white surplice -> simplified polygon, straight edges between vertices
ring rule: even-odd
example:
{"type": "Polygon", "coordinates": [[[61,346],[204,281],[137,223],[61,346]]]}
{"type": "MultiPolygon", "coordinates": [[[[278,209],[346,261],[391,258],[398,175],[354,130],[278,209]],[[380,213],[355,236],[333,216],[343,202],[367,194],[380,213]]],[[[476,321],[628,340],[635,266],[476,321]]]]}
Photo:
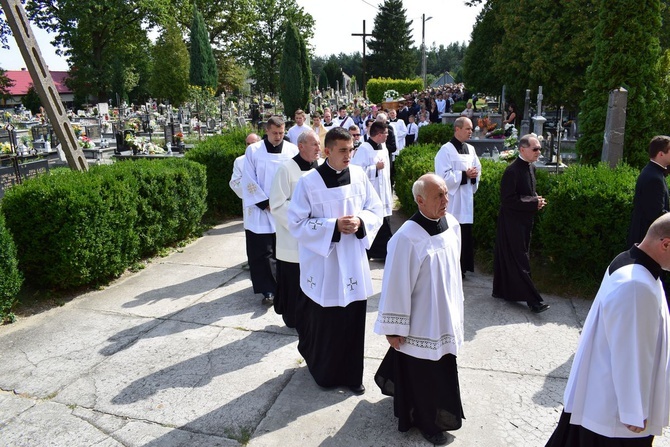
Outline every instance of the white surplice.
{"type": "Polygon", "coordinates": [[[351,161],[351,163],[362,167],[379,196],[383,206],[384,216],[388,216],[392,215],[393,201],[390,174],[390,169],[391,165],[388,152],[383,142],[381,150],[375,150],[370,142],[365,142],[360,145],[351,161]],[[381,160],[384,164],[384,168],[380,169],[376,169],[376,163],[381,160]]]}
{"type": "Polygon", "coordinates": [[[308,130],[312,130],[312,128],[308,125],[304,124],[301,126],[295,125],[290,128],[287,133],[288,136],[290,140],[290,142],[296,145],[298,144],[298,138],[303,132],[308,130]]]}
{"type": "Polygon", "coordinates": [[[288,211],[288,220],[289,230],[299,245],[300,285],[303,292],[313,301],[323,307],[344,307],[355,301],[364,300],[374,293],[366,254],[383,220],[382,204],[375,190],[360,166],[349,165],[350,184],[328,189],[317,169],[313,170],[301,177],[294,192],[288,211]],[[332,242],[338,218],[347,215],[357,216],[363,221],[366,234],[360,240],[356,234],[341,234],[339,242],[332,242]]]}
{"type": "Polygon", "coordinates": [[[466,143],[462,145],[468,149],[468,154],[460,154],[450,141],[440,148],[435,157],[435,173],[440,176],[443,177],[448,188],[449,200],[447,212],[453,215],[460,223],[469,224],[473,224],[474,204],[474,196],[479,186],[481,174],[481,164],[476,154],[474,147],[466,143]],[[474,184],[468,178],[465,184],[461,184],[465,171],[472,167],[476,167],[479,171],[474,184]]]}
{"type": "Polygon", "coordinates": [[[268,209],[262,210],[255,204],[268,200],[273,178],[279,166],[296,155],[299,151],[296,145],[283,140],[282,152],[276,154],[268,152],[265,146],[264,139],[248,146],[246,150],[242,181],[243,193],[243,205],[248,214],[245,214],[244,224],[246,229],[258,234],[275,233],[275,221],[268,209]]]}
{"type": "Polygon", "coordinates": [[[655,279],[648,269],[639,264],[630,264],[619,268],[611,274],[608,269],[585,322],[564,395],[565,413],[571,413],[570,423],[581,426],[606,437],[627,438],[662,435],[663,426],[668,426],[670,410],[670,362],[668,312],[661,280],[655,279]],[[624,424],[642,427],[646,419],[647,429],[638,434],[627,429],[624,424]]]}
{"type": "Polygon", "coordinates": [[[398,156],[400,152],[405,146],[405,137],[407,134],[407,128],[405,123],[402,119],[398,119],[394,121],[389,121],[389,125],[393,126],[396,143],[396,151],[392,154],[394,158],[398,156]]]}
{"type": "Polygon", "coordinates": [[[453,216],[446,215],[448,230],[431,237],[419,224],[411,220],[406,221],[389,241],[378,314],[374,329],[376,334],[404,336],[405,340],[398,351],[416,358],[436,361],[448,354],[458,355],[458,351],[464,340],[464,317],[462,279],[460,272],[460,226],[453,216]]]}

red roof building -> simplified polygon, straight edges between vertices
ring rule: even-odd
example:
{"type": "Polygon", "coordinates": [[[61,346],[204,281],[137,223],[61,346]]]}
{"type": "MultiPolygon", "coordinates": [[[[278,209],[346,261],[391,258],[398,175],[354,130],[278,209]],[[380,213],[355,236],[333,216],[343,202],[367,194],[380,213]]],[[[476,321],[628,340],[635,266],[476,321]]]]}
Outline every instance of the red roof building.
{"type": "MultiPolygon", "coordinates": [[[[12,105],[17,105],[21,103],[21,98],[26,94],[33,83],[30,73],[27,69],[20,70],[7,70],[4,75],[13,81],[13,86],[9,88],[10,100],[3,101],[3,105],[11,106],[12,105]]],[[[50,71],[57,90],[63,102],[69,102],[73,100],[73,93],[71,89],[65,85],[65,81],[68,75],[68,71],[50,71]]]]}

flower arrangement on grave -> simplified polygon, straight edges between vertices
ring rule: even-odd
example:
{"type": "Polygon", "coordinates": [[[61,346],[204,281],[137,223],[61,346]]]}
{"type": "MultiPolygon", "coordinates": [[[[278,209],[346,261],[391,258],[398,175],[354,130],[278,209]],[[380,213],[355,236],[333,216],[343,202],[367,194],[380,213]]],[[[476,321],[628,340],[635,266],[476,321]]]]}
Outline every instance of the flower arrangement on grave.
{"type": "Polygon", "coordinates": [[[2,142],[4,143],[0,143],[0,153],[3,154],[11,154],[12,152],[11,146],[9,142],[2,142]]]}
{"type": "Polygon", "coordinates": [[[504,129],[498,128],[487,134],[487,138],[500,139],[504,138],[504,129]]]}
{"type": "Polygon", "coordinates": [[[131,118],[127,120],[125,125],[127,130],[128,129],[133,130],[136,132],[140,131],[141,125],[141,120],[137,118],[131,118]]]}
{"type": "Polygon", "coordinates": [[[81,135],[78,139],[79,142],[81,147],[85,149],[91,149],[95,147],[94,143],[90,138],[85,135],[81,135]]]}
{"type": "Polygon", "coordinates": [[[8,123],[11,122],[12,116],[12,115],[9,111],[5,111],[3,114],[3,120],[8,123]]]}
{"type": "Polygon", "coordinates": [[[184,134],[181,132],[179,132],[174,135],[174,140],[176,143],[180,143],[184,141],[184,134]]]}
{"type": "Polygon", "coordinates": [[[397,91],[393,89],[389,89],[384,92],[382,96],[383,96],[383,98],[394,100],[400,96],[398,92],[397,91]]]}
{"type": "Polygon", "coordinates": [[[74,133],[77,138],[82,134],[83,130],[81,126],[77,124],[72,124],[72,128],[74,133]]]}
{"type": "Polygon", "coordinates": [[[513,149],[505,150],[499,153],[499,160],[504,161],[510,162],[517,158],[519,154],[519,153],[518,149],[513,149]]]}

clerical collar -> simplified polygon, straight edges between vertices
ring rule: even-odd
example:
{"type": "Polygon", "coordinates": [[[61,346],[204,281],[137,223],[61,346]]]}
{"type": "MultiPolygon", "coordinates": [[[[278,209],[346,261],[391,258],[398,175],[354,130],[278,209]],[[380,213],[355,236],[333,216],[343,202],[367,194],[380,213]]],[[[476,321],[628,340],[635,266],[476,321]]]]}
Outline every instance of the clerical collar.
{"type": "Polygon", "coordinates": [[[375,150],[381,150],[382,148],[382,147],[381,143],[377,143],[373,140],[370,138],[368,141],[368,142],[372,147],[375,150]]]}
{"type": "Polygon", "coordinates": [[[662,272],[661,266],[646,253],[639,248],[638,244],[634,244],[629,250],[618,255],[610,265],[608,271],[610,275],[620,268],[632,264],[639,264],[648,270],[656,280],[659,278],[662,272]]]}
{"type": "Polygon", "coordinates": [[[337,171],[329,165],[327,158],[326,161],[316,168],[317,171],[321,176],[327,188],[333,188],[342,186],[347,185],[351,183],[350,173],[348,167],[341,171],[337,171]]]}
{"type": "Polygon", "coordinates": [[[283,144],[284,140],[283,140],[278,144],[280,145],[275,146],[270,143],[266,135],[263,139],[267,152],[270,153],[277,154],[282,152],[283,144]]]}
{"type": "Polygon", "coordinates": [[[318,165],[317,161],[311,162],[311,163],[303,159],[300,155],[301,154],[297,154],[293,159],[299,167],[301,171],[307,171],[313,168],[316,168],[318,165]]]}
{"type": "Polygon", "coordinates": [[[450,141],[452,144],[456,149],[458,153],[463,153],[463,143],[454,136],[450,141]]]}
{"type": "Polygon", "coordinates": [[[329,127],[333,125],[334,124],[332,121],[328,123],[324,122],[323,125],[325,127],[329,127]]]}
{"type": "Polygon", "coordinates": [[[520,152],[519,151],[518,159],[519,159],[526,163],[530,165],[532,162],[526,160],[522,157],[520,152]]]}
{"type": "Polygon", "coordinates": [[[396,119],[391,119],[388,121],[393,122],[397,122],[398,121],[397,117],[396,119]]]}
{"type": "Polygon", "coordinates": [[[655,164],[664,170],[668,169],[667,168],[661,165],[657,162],[654,160],[651,159],[649,160],[650,162],[655,164]]]}
{"type": "Polygon", "coordinates": [[[417,211],[410,219],[422,227],[430,236],[434,236],[443,232],[448,229],[448,224],[444,216],[436,220],[426,217],[421,211],[417,211]]]}

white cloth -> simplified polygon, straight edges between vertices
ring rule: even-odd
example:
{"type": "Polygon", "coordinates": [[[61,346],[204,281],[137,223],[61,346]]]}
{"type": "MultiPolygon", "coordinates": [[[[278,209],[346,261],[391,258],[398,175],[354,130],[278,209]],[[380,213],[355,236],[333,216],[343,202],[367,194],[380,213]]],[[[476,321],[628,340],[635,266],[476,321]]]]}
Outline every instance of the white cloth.
{"type": "Polygon", "coordinates": [[[249,216],[243,220],[246,229],[258,234],[276,233],[274,219],[267,209],[261,210],[256,204],[269,199],[269,193],[273,178],[279,166],[286,161],[294,157],[298,152],[298,148],[290,142],[284,141],[281,154],[268,153],[263,140],[248,146],[246,150],[242,181],[243,189],[243,205],[249,216]]]}
{"type": "Polygon", "coordinates": [[[297,163],[292,159],[286,162],[279,167],[273,180],[269,198],[270,202],[271,212],[275,220],[276,232],[276,258],[286,262],[299,263],[298,250],[298,242],[291,234],[288,229],[288,218],[287,214],[292,195],[301,176],[310,171],[302,171],[297,163]]]}
{"type": "Polygon", "coordinates": [[[422,127],[427,125],[430,124],[428,121],[422,121],[418,123],[418,127],[422,127]]]}
{"type": "Polygon", "coordinates": [[[351,161],[351,163],[362,167],[371,182],[381,201],[383,206],[383,215],[388,216],[392,215],[393,199],[390,176],[390,161],[388,151],[382,142],[382,150],[375,150],[369,142],[365,142],[360,145],[351,161]],[[376,164],[379,160],[384,162],[384,167],[380,170],[376,169],[376,164]]]}
{"type": "Polygon", "coordinates": [[[395,135],[396,145],[396,151],[392,154],[394,158],[398,156],[400,152],[405,146],[405,137],[407,134],[407,128],[403,120],[399,119],[395,121],[389,121],[389,124],[393,127],[395,135]]]}
{"type": "Polygon", "coordinates": [[[354,122],[353,120],[350,116],[346,115],[343,119],[338,116],[336,116],[333,120],[334,123],[333,126],[341,127],[347,130],[352,126],[356,124],[354,122]]]}
{"type": "Polygon", "coordinates": [[[474,195],[478,188],[480,182],[481,172],[481,164],[476,154],[474,147],[466,143],[462,145],[468,149],[468,154],[460,154],[451,142],[442,146],[435,157],[435,173],[444,178],[446,184],[448,189],[449,201],[447,208],[447,212],[451,214],[457,219],[459,223],[469,224],[473,223],[474,201],[474,195]],[[472,167],[476,167],[478,170],[476,181],[473,185],[468,178],[466,184],[460,184],[465,173],[463,172],[472,167]]]}
{"type": "Polygon", "coordinates": [[[327,188],[319,172],[314,169],[301,177],[294,192],[288,211],[289,231],[299,242],[300,284],[302,291],[313,301],[323,307],[345,307],[352,302],[363,300],[374,293],[366,251],[370,247],[383,219],[382,206],[377,194],[361,168],[351,164],[349,168],[351,180],[350,184],[333,188],[327,188]],[[333,236],[338,218],[347,215],[358,216],[364,223],[366,234],[361,240],[354,234],[341,234],[340,242],[332,242],[333,236]]]}
{"type": "Polygon", "coordinates": [[[638,264],[630,264],[619,268],[610,275],[607,271],[585,322],[564,395],[565,412],[572,413],[570,423],[584,427],[603,436],[627,438],[661,435],[663,426],[668,426],[670,394],[670,364],[668,312],[661,281],[655,279],[646,268],[638,264]],[[623,424],[642,427],[647,419],[647,429],[638,434],[631,432],[623,424]]]}
{"type": "Polygon", "coordinates": [[[464,340],[464,300],[460,267],[460,226],[453,216],[447,214],[446,218],[449,229],[432,237],[418,224],[411,220],[406,221],[389,241],[378,314],[374,329],[376,334],[404,336],[405,340],[398,351],[416,358],[436,361],[448,354],[458,355],[458,351],[464,340]]]}
{"type": "Polygon", "coordinates": [[[290,128],[287,133],[288,136],[290,140],[290,142],[296,145],[298,144],[298,138],[303,132],[308,130],[312,130],[312,128],[308,125],[303,124],[302,126],[295,125],[290,128]]]}
{"type": "Polygon", "coordinates": [[[442,99],[436,99],[436,103],[437,107],[439,113],[444,113],[446,108],[446,100],[442,99]]]}
{"type": "MultiPolygon", "coordinates": [[[[240,199],[244,198],[243,197],[242,178],[245,155],[241,155],[234,160],[233,170],[229,184],[231,188],[240,199]]],[[[243,207],[243,221],[245,221],[250,213],[250,209],[243,207]]]]}

